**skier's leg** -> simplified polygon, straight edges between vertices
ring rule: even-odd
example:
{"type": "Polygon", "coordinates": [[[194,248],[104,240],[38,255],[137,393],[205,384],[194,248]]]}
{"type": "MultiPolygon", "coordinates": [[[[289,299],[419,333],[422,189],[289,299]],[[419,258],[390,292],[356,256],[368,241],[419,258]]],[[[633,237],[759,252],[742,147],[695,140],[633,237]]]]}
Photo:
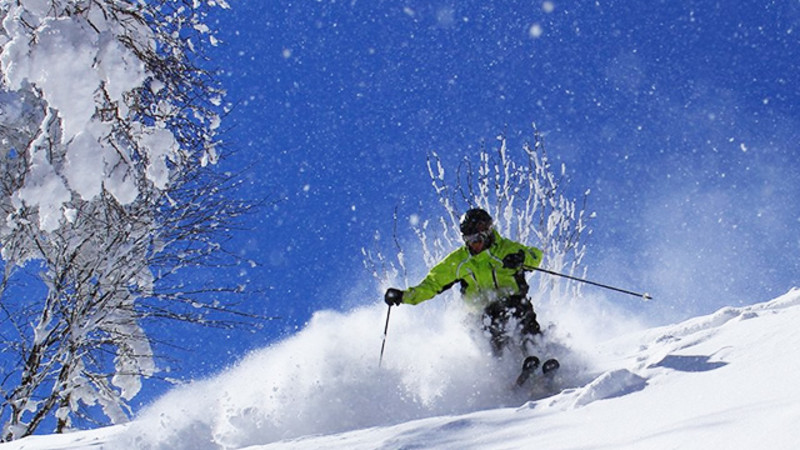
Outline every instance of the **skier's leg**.
{"type": "Polygon", "coordinates": [[[507,302],[509,311],[516,320],[520,346],[524,355],[530,355],[533,353],[534,337],[541,334],[541,328],[536,319],[537,316],[529,299],[523,296],[515,295],[508,298],[507,302]]]}
{"type": "Polygon", "coordinates": [[[489,332],[493,355],[496,357],[501,357],[505,346],[507,345],[508,339],[506,332],[506,327],[509,317],[505,307],[500,300],[489,304],[484,310],[482,321],[484,330],[489,332]]]}

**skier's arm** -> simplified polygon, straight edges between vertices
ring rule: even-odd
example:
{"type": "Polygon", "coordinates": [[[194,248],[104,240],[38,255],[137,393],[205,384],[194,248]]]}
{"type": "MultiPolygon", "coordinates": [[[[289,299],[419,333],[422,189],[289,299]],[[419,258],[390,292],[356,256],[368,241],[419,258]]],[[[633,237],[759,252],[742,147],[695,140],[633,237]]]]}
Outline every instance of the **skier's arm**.
{"type": "Polygon", "coordinates": [[[410,288],[404,291],[402,301],[404,303],[415,305],[432,298],[450,288],[457,282],[456,275],[457,264],[453,260],[454,258],[449,257],[433,267],[429,273],[419,285],[410,288]]]}

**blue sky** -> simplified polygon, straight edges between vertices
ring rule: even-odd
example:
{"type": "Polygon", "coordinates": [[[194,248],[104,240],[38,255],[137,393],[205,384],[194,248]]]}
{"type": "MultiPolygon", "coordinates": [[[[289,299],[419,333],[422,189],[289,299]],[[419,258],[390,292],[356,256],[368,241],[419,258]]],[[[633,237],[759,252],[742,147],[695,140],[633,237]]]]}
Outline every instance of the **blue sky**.
{"type": "MultiPolygon", "coordinates": [[[[656,323],[667,323],[722,307],[767,300],[799,284],[800,199],[800,4],[796,1],[723,3],[706,1],[668,2],[501,2],[355,1],[238,2],[211,18],[223,44],[209,52],[211,66],[219,68],[234,111],[225,120],[227,146],[237,152],[224,166],[227,171],[247,167],[244,196],[285,199],[251,217],[250,230],[237,233],[232,249],[260,265],[231,271],[219,270],[205,276],[238,277],[268,291],[251,306],[265,314],[282,317],[257,330],[230,333],[182,331],[175,341],[189,351],[176,353],[182,377],[201,377],[222,369],[251,350],[292,333],[318,309],[339,309],[382,301],[361,263],[361,248],[372,246],[374,232],[391,235],[393,211],[398,208],[400,237],[411,236],[404,219],[413,214],[429,219],[440,213],[426,173],[426,155],[436,150],[452,168],[465,156],[475,155],[480,144],[505,131],[514,149],[531,137],[531,121],[543,131],[550,156],[568,167],[574,198],[590,188],[589,209],[596,212],[586,260],[591,279],[651,293],[657,300],[644,304],[633,298],[609,297],[623,307],[656,323]]],[[[151,387],[143,401],[162,388],[151,387]]]]}

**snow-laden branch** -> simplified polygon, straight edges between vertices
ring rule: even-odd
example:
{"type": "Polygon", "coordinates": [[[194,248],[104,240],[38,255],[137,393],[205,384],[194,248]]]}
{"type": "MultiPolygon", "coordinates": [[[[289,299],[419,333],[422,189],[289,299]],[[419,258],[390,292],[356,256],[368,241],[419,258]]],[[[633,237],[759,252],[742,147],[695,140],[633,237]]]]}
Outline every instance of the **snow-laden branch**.
{"type": "Polygon", "coordinates": [[[220,143],[218,135],[224,92],[205,66],[204,47],[218,43],[205,21],[211,7],[228,7],[223,0],[182,0],[171,2],[135,2],[115,0],[49,0],[0,3],[0,252],[4,267],[0,293],[4,364],[0,377],[2,441],[30,434],[48,418],[55,419],[57,432],[71,428],[73,419],[87,416],[86,408],[99,407],[113,423],[127,420],[130,410],[126,403],[140,391],[142,379],[157,372],[150,339],[145,333],[141,322],[152,317],[220,324],[214,313],[227,309],[202,293],[238,293],[239,287],[214,286],[197,290],[167,282],[184,267],[203,263],[224,254],[217,239],[251,206],[227,197],[233,179],[214,170],[220,143]],[[39,299],[17,299],[9,294],[17,268],[38,263],[45,294],[39,299]]]}

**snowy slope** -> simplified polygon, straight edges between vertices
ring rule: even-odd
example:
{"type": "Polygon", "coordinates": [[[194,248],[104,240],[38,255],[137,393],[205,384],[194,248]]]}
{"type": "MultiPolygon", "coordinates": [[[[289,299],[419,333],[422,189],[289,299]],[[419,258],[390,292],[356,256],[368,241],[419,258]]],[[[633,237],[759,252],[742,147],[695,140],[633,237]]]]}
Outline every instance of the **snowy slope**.
{"type": "Polygon", "coordinates": [[[393,314],[383,369],[377,369],[376,341],[374,327],[385,311],[377,307],[344,314],[322,313],[304,330],[288,340],[250,356],[238,366],[216,377],[171,392],[130,424],[60,436],[36,436],[0,446],[0,450],[90,448],[251,448],[255,449],[380,448],[651,448],[800,449],[800,351],[800,290],[795,289],[772,301],[740,308],[726,308],[711,315],[660,328],[636,331],[590,344],[591,335],[570,337],[573,354],[566,357],[575,369],[565,369],[558,381],[567,390],[528,403],[491,386],[497,376],[461,323],[439,310],[407,309],[393,314]],[[465,370],[444,369],[458,362],[465,370]]]}

